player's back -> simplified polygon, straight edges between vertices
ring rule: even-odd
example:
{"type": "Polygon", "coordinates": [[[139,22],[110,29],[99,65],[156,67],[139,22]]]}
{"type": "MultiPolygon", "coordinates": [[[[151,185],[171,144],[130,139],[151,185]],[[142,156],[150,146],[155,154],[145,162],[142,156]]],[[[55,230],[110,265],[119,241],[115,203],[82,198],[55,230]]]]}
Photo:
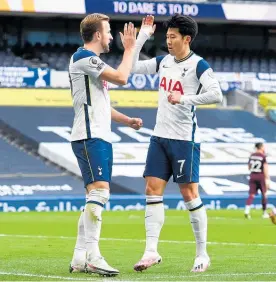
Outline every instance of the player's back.
{"type": "Polygon", "coordinates": [[[191,52],[189,56],[181,60],[177,61],[173,56],[169,55],[165,56],[161,61],[159,67],[159,75],[160,79],[159,88],[159,95],[158,110],[156,124],[154,131],[154,135],[160,137],[181,140],[200,142],[200,137],[197,128],[196,107],[191,105],[183,105],[181,104],[173,105],[168,102],[167,98],[171,91],[175,91],[179,92],[183,95],[197,95],[202,91],[202,86],[199,80],[203,72],[210,68],[206,61],[192,52],[191,52]]]}
{"type": "Polygon", "coordinates": [[[111,113],[110,98],[107,89],[107,83],[101,80],[99,76],[107,65],[104,62],[92,52],[81,47],[71,56],[69,68],[69,74],[73,104],[75,114],[71,137],[71,141],[80,140],[90,138],[100,138],[108,142],[111,142],[111,113]]]}
{"type": "Polygon", "coordinates": [[[250,177],[254,179],[257,178],[263,178],[264,176],[264,165],[266,162],[266,157],[264,154],[257,152],[256,152],[252,154],[251,155],[249,158],[249,163],[248,161],[250,173],[250,177]]]}

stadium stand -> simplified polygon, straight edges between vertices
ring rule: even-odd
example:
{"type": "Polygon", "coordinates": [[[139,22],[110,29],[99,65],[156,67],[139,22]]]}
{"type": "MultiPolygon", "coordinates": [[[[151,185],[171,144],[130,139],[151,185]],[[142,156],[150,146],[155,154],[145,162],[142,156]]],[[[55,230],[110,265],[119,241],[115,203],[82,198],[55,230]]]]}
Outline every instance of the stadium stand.
{"type": "Polygon", "coordinates": [[[82,183],[79,178],[52,164],[40,157],[37,153],[32,153],[36,150],[26,151],[24,145],[17,142],[16,138],[12,136],[10,141],[7,137],[10,134],[3,135],[4,133],[2,130],[2,137],[0,140],[1,167],[0,180],[1,178],[0,191],[1,197],[10,197],[15,196],[19,199],[23,200],[25,196],[32,197],[42,197],[46,195],[59,196],[63,196],[64,194],[77,195],[81,195],[83,191],[82,183]]]}
{"type": "MultiPolygon", "coordinates": [[[[80,45],[74,45],[66,44],[62,45],[58,44],[50,45],[52,44],[47,44],[43,46],[39,43],[32,45],[27,42],[21,50],[17,46],[13,47],[8,51],[0,51],[0,66],[7,67],[48,67],[52,69],[59,70],[68,70],[69,61],[71,56],[80,45]]],[[[121,60],[121,55],[118,56],[114,55],[106,55],[102,56],[107,60],[105,61],[112,66],[118,65],[121,60]]]]}
{"type": "Polygon", "coordinates": [[[50,175],[63,175],[63,172],[56,169],[52,166],[48,166],[38,157],[32,155],[25,152],[21,149],[21,150],[8,143],[4,139],[0,140],[0,152],[2,160],[2,164],[3,166],[1,170],[1,174],[14,176],[20,176],[25,174],[50,175]]]}
{"type": "MultiPolygon", "coordinates": [[[[42,186],[45,188],[36,188],[47,191],[47,187],[56,187],[57,191],[56,195],[60,197],[64,196],[69,197],[76,194],[79,198],[83,198],[83,183],[79,174],[70,172],[63,167],[58,165],[55,161],[51,162],[49,159],[39,155],[39,144],[45,142],[64,142],[64,139],[49,129],[44,131],[37,128],[40,126],[52,125],[52,128],[56,123],[56,118],[61,122],[60,125],[70,125],[72,121],[72,110],[69,108],[61,110],[60,108],[51,108],[51,114],[49,115],[49,108],[34,108],[18,107],[14,108],[10,107],[1,107],[1,113],[3,109],[3,114],[0,118],[0,126],[2,139],[0,139],[0,153],[2,157],[2,167],[0,167],[0,175],[2,187],[0,184],[0,194],[3,189],[11,191],[13,185],[24,185],[25,189],[30,189],[36,185],[42,186]],[[15,116],[10,121],[8,117],[9,113],[14,112],[15,116]],[[64,185],[67,190],[61,190],[64,185]],[[34,119],[34,115],[38,117],[34,119]]],[[[135,194],[138,192],[130,190],[127,186],[121,185],[119,181],[111,184],[115,194],[135,194]]],[[[48,195],[50,190],[56,188],[49,188],[48,195]]]]}
{"type": "MultiPolygon", "coordinates": [[[[208,48],[204,49],[199,48],[195,48],[195,52],[204,57],[205,57],[214,70],[218,72],[251,72],[272,73],[276,73],[276,52],[272,50],[266,52],[262,51],[244,50],[237,50],[208,48]]],[[[70,57],[79,46],[75,44],[74,45],[66,44],[62,45],[58,44],[47,44],[43,46],[38,43],[33,46],[30,44],[25,44],[24,48],[20,51],[12,51],[17,48],[13,48],[9,51],[0,51],[0,66],[9,67],[22,67],[26,66],[31,67],[47,67],[58,70],[67,70],[70,58],[70,57]]],[[[106,54],[102,55],[103,59],[110,65],[114,67],[118,66],[121,60],[121,53],[117,50],[117,55],[111,54],[106,54]]],[[[162,53],[165,54],[167,53],[158,51],[158,55],[162,53]]]]}
{"type": "MultiPolygon", "coordinates": [[[[192,46],[193,50],[202,57],[206,58],[215,71],[220,72],[251,72],[276,73],[276,65],[275,32],[273,27],[245,26],[238,27],[230,24],[226,25],[205,24],[200,23],[198,36],[192,46]]],[[[32,67],[47,67],[57,70],[67,70],[70,57],[81,44],[81,42],[78,32],[79,21],[75,20],[69,21],[67,20],[61,21],[55,18],[46,30],[45,27],[45,20],[39,19],[35,21],[29,20],[21,20],[26,25],[24,29],[18,24],[13,27],[15,30],[9,32],[12,19],[7,18],[7,20],[0,23],[0,35],[4,36],[8,39],[0,43],[0,66],[9,67],[19,67],[23,66],[32,67]],[[15,32],[21,34],[21,38],[13,38],[15,32]],[[65,33],[68,36],[61,36],[65,33]],[[6,34],[3,30],[7,30],[6,34]]],[[[147,42],[143,49],[144,56],[140,59],[161,55],[167,53],[164,34],[162,32],[162,24],[157,22],[157,30],[153,39],[147,42]]],[[[107,63],[114,67],[118,65],[121,59],[122,49],[118,33],[122,28],[124,22],[118,21],[115,25],[112,20],[111,24],[114,39],[111,48],[111,54],[105,54],[103,57],[107,63]]],[[[135,25],[139,26],[138,21],[135,25]]]]}
{"type": "MultiPolygon", "coordinates": [[[[204,181],[230,181],[243,184],[244,191],[232,191],[243,196],[247,189],[247,166],[248,156],[253,149],[255,142],[259,141],[274,142],[275,125],[248,112],[237,110],[198,109],[197,114],[199,126],[201,127],[203,140],[202,151],[202,163],[201,172],[203,181],[201,185],[202,194],[209,194],[205,190],[204,181]],[[225,167],[216,171],[217,165],[225,167]]],[[[60,166],[79,176],[80,174],[68,140],[73,113],[71,108],[45,108],[1,107],[0,120],[9,126],[9,131],[13,130],[21,136],[21,141],[33,147],[39,154],[60,166]]],[[[112,125],[112,130],[117,136],[114,142],[114,162],[112,187],[115,194],[143,194],[144,188],[144,181],[142,177],[147,149],[151,131],[154,125],[156,109],[118,108],[126,114],[143,117],[145,131],[136,132],[114,123],[112,125]]],[[[274,145],[268,145],[270,157],[268,161],[274,163],[276,158],[274,145]]],[[[176,187],[171,181],[166,190],[166,194],[177,194],[176,187]]],[[[273,174],[272,180],[276,180],[273,174]]]]}

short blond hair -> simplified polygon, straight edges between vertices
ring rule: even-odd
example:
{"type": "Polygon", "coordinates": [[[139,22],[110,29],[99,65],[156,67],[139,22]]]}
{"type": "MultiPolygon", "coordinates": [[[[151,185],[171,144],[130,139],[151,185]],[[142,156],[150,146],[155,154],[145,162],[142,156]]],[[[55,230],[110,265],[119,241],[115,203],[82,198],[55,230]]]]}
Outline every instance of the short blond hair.
{"type": "Polygon", "coordinates": [[[109,21],[109,17],[107,15],[98,13],[94,13],[86,16],[81,22],[80,27],[80,31],[82,39],[84,42],[85,43],[92,41],[94,33],[102,29],[102,21],[109,21]]]}

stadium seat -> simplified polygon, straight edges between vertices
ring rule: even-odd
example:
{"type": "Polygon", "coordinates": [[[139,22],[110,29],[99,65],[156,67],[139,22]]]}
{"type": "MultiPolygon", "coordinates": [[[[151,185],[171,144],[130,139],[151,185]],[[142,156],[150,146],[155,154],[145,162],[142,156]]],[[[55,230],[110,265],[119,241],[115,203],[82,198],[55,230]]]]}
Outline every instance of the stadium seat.
{"type": "MultiPolygon", "coordinates": [[[[275,51],[270,50],[266,51],[238,49],[225,49],[211,48],[201,49],[197,45],[194,49],[195,53],[205,58],[213,69],[218,72],[267,72],[276,73],[276,56],[275,51]]],[[[6,51],[0,51],[0,66],[10,67],[11,66],[18,67],[22,66],[37,67],[47,67],[58,70],[68,70],[68,66],[71,56],[79,46],[75,44],[71,44],[67,43],[63,45],[59,44],[53,44],[47,43],[44,45],[38,42],[33,45],[27,42],[26,42],[21,50],[17,45],[6,51]],[[11,50],[15,52],[14,54],[11,50]]],[[[112,46],[112,53],[106,54],[102,54],[101,57],[106,63],[113,67],[117,67],[120,63],[122,58],[121,52],[114,45],[114,49],[112,46]]],[[[156,49],[156,56],[168,54],[160,47],[156,49]]],[[[144,52],[140,54],[140,60],[148,59],[152,57],[144,52]]]]}

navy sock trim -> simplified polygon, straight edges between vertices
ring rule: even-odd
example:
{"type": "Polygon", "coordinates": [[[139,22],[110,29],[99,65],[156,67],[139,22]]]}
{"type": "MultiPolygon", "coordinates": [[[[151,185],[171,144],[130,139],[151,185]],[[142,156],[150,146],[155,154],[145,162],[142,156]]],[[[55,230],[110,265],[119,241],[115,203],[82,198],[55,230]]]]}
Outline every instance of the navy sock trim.
{"type": "Polygon", "coordinates": [[[199,206],[189,210],[190,211],[194,211],[199,209],[204,206],[203,205],[203,204],[202,202],[199,206]]]}
{"type": "Polygon", "coordinates": [[[159,201],[155,202],[147,202],[146,205],[159,204],[164,202],[162,201],[159,201]]]}
{"type": "Polygon", "coordinates": [[[101,203],[96,201],[89,200],[91,201],[86,202],[89,203],[91,203],[96,204],[102,207],[103,207],[105,206],[101,203]]]}

